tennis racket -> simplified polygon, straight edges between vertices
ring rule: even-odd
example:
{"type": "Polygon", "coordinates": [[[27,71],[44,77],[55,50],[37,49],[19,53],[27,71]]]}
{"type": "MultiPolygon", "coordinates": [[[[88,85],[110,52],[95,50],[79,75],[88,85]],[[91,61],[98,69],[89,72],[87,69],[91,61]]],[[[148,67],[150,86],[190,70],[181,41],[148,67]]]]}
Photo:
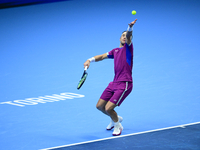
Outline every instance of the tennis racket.
{"type": "Polygon", "coordinates": [[[81,79],[78,84],[77,89],[80,89],[83,84],[85,81],[87,77],[88,73],[86,71],[88,67],[86,66],[85,68],[82,76],[81,79]]]}

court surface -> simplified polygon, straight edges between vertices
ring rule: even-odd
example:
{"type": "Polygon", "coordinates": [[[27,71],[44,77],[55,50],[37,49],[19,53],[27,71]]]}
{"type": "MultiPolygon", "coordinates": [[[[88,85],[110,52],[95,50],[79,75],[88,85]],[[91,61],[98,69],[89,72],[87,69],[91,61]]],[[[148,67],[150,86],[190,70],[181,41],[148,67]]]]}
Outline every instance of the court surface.
{"type": "Polygon", "coordinates": [[[0,28],[1,32],[0,43],[0,149],[5,150],[72,149],[193,149],[200,149],[200,123],[200,63],[199,59],[200,39],[200,2],[196,0],[151,0],[132,0],[107,1],[73,0],[5,9],[0,9],[0,28]],[[137,18],[138,20],[133,29],[134,61],[133,73],[134,85],[133,91],[116,111],[124,119],[122,123],[124,129],[120,137],[112,137],[112,131],[104,130],[111,120],[96,109],[96,104],[104,89],[114,77],[113,60],[105,60],[101,62],[91,64],[86,81],[80,90],[75,89],[83,72],[83,63],[89,58],[96,55],[105,53],[119,46],[119,39],[122,32],[127,29],[128,23],[137,18]],[[135,16],[130,13],[134,9],[138,12],[135,16]]]}
{"type": "Polygon", "coordinates": [[[198,123],[189,124],[185,125],[177,126],[155,130],[131,134],[126,135],[122,136],[107,138],[98,140],[82,142],[83,143],[78,143],[56,147],[49,148],[47,149],[42,149],[45,150],[67,150],[69,149],[73,150],[90,149],[98,149],[96,150],[105,149],[117,149],[121,150],[126,149],[199,149],[200,129],[200,122],[196,122],[198,123]]]}

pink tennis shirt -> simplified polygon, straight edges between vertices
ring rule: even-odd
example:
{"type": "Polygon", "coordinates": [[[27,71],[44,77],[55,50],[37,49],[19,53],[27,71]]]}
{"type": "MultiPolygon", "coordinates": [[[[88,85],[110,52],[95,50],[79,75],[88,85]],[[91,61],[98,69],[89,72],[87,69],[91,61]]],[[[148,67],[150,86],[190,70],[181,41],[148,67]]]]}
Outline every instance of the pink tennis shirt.
{"type": "Polygon", "coordinates": [[[108,58],[110,58],[114,59],[114,72],[115,74],[113,82],[124,81],[132,82],[132,77],[133,59],[133,46],[132,42],[129,46],[126,42],[123,47],[120,48],[116,48],[107,53],[108,58]]]}

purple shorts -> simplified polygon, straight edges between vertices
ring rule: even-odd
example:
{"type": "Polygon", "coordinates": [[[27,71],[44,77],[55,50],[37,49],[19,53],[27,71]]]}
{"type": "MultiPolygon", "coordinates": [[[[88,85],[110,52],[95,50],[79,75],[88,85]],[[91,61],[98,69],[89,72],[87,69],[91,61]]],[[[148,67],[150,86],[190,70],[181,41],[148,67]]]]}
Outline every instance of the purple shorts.
{"type": "Polygon", "coordinates": [[[106,100],[104,101],[109,101],[113,103],[118,106],[122,105],[121,104],[124,100],[130,93],[132,90],[133,85],[132,82],[110,82],[109,84],[102,94],[100,98],[101,99],[106,100]]]}

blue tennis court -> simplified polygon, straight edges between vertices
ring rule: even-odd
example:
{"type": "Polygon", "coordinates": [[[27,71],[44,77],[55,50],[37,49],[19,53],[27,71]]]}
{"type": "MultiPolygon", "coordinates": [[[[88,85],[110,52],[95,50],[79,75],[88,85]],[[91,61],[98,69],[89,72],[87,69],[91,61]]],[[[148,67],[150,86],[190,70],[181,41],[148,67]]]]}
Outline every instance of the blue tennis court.
{"type": "Polygon", "coordinates": [[[44,149],[42,150],[66,150],[71,149],[71,150],[92,149],[199,149],[199,146],[200,122],[196,122],[198,123],[189,124],[167,128],[160,129],[156,130],[153,130],[131,134],[121,136],[102,139],[98,140],[90,141],[85,142],[66,145],[44,149]]]}
{"type": "Polygon", "coordinates": [[[72,0],[32,5],[20,4],[20,7],[0,8],[0,28],[1,32],[0,43],[0,150],[11,150],[68,149],[196,149],[200,149],[200,91],[200,62],[199,57],[200,41],[200,2],[196,0],[126,0],[108,1],[72,0]],[[124,119],[122,123],[124,128],[121,135],[117,137],[112,136],[112,131],[106,131],[106,126],[111,122],[109,118],[96,109],[96,104],[103,91],[114,76],[113,60],[105,60],[101,62],[92,63],[88,71],[88,77],[82,88],[77,91],[77,85],[83,72],[83,64],[89,57],[105,53],[119,46],[119,39],[123,31],[127,29],[129,23],[137,18],[138,20],[133,29],[134,63],[133,71],[134,87],[132,92],[116,111],[124,119]],[[131,10],[137,10],[136,16],[131,14],[131,10]]]}

